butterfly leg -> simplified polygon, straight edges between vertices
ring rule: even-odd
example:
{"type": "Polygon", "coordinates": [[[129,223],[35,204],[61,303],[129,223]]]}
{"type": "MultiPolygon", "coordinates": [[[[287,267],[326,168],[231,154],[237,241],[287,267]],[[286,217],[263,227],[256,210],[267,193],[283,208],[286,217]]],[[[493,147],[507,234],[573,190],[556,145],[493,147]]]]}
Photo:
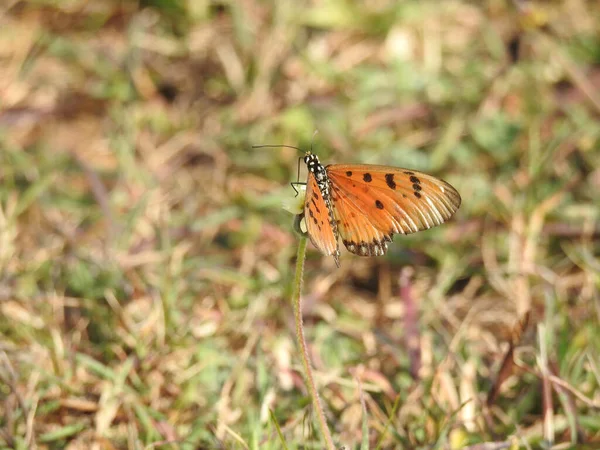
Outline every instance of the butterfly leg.
{"type": "Polygon", "coordinates": [[[305,182],[292,182],[290,183],[292,187],[296,193],[295,197],[297,197],[299,193],[299,191],[296,186],[299,185],[306,186],[307,183],[305,182]]]}

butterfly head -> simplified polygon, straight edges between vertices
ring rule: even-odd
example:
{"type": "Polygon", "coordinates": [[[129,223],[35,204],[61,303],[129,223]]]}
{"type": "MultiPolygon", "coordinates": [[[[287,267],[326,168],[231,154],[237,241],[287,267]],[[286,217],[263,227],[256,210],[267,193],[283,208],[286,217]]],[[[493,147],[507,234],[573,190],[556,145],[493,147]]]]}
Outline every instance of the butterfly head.
{"type": "Polygon", "coordinates": [[[307,151],[304,157],[304,161],[309,171],[314,174],[318,181],[324,180],[326,176],[326,172],[324,166],[320,162],[317,155],[314,154],[309,151],[307,151]]]}
{"type": "Polygon", "coordinates": [[[307,165],[309,169],[316,164],[319,164],[319,160],[317,156],[308,150],[305,154],[304,159],[305,164],[307,165]]]}

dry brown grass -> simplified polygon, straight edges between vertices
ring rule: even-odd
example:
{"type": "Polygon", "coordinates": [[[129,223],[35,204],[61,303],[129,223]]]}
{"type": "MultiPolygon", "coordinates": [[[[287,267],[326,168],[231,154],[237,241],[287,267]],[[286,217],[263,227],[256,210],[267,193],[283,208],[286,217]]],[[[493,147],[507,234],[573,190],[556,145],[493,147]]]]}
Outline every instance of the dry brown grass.
{"type": "Polygon", "coordinates": [[[11,0],[0,5],[0,448],[76,449],[209,448],[319,448],[295,347],[290,293],[296,240],[282,202],[293,195],[297,154],[290,150],[251,150],[251,144],[284,143],[308,148],[316,128],[315,149],[324,161],[382,163],[425,170],[449,180],[462,193],[463,205],[452,222],[438,229],[396,240],[386,257],[365,259],[344,253],[340,270],[330,259],[311,251],[305,279],[305,321],[318,381],[336,442],[352,448],[525,448],[597,448],[600,443],[600,231],[598,227],[600,196],[600,9],[596,3],[577,0],[530,3],[518,1],[374,2],[212,2],[11,0]],[[517,324],[528,311],[531,318],[523,329],[517,324]]]}

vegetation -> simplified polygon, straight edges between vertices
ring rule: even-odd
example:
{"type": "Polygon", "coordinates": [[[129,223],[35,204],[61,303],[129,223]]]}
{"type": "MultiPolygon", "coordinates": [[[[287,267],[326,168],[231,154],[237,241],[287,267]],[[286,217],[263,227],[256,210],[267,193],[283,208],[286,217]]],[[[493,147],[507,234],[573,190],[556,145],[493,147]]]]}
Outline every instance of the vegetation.
{"type": "Polygon", "coordinates": [[[371,449],[600,449],[600,3],[582,0],[529,2],[523,0],[371,1],[163,1],[7,0],[0,5],[0,449],[305,449],[325,447],[308,392],[296,339],[292,298],[298,240],[284,203],[293,202],[299,152],[289,148],[251,148],[256,144],[285,144],[314,149],[324,163],[376,163],[418,169],[446,179],[460,191],[464,202],[455,217],[442,227],[396,239],[385,257],[363,258],[342,251],[341,268],[309,244],[302,291],[304,325],[316,382],[336,447],[371,449]]]}

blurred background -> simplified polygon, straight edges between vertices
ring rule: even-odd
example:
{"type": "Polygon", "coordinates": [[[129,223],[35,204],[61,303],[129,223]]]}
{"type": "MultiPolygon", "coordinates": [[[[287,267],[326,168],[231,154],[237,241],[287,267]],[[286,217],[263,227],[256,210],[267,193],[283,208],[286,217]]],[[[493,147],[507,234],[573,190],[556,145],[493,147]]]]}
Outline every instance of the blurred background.
{"type": "Polygon", "coordinates": [[[0,448],[81,449],[321,448],[296,348],[290,296],[297,240],[292,229],[293,218],[281,205],[294,197],[298,152],[288,148],[252,149],[254,144],[285,144],[314,149],[324,163],[377,163],[422,170],[447,180],[460,191],[464,204],[445,226],[395,240],[385,257],[363,258],[342,251],[341,268],[311,247],[306,264],[304,288],[305,325],[320,390],[335,441],[350,448],[411,449],[597,448],[600,443],[600,228],[600,3],[593,1],[378,1],[316,0],[166,1],[4,0],[0,6],[0,448]]]}

